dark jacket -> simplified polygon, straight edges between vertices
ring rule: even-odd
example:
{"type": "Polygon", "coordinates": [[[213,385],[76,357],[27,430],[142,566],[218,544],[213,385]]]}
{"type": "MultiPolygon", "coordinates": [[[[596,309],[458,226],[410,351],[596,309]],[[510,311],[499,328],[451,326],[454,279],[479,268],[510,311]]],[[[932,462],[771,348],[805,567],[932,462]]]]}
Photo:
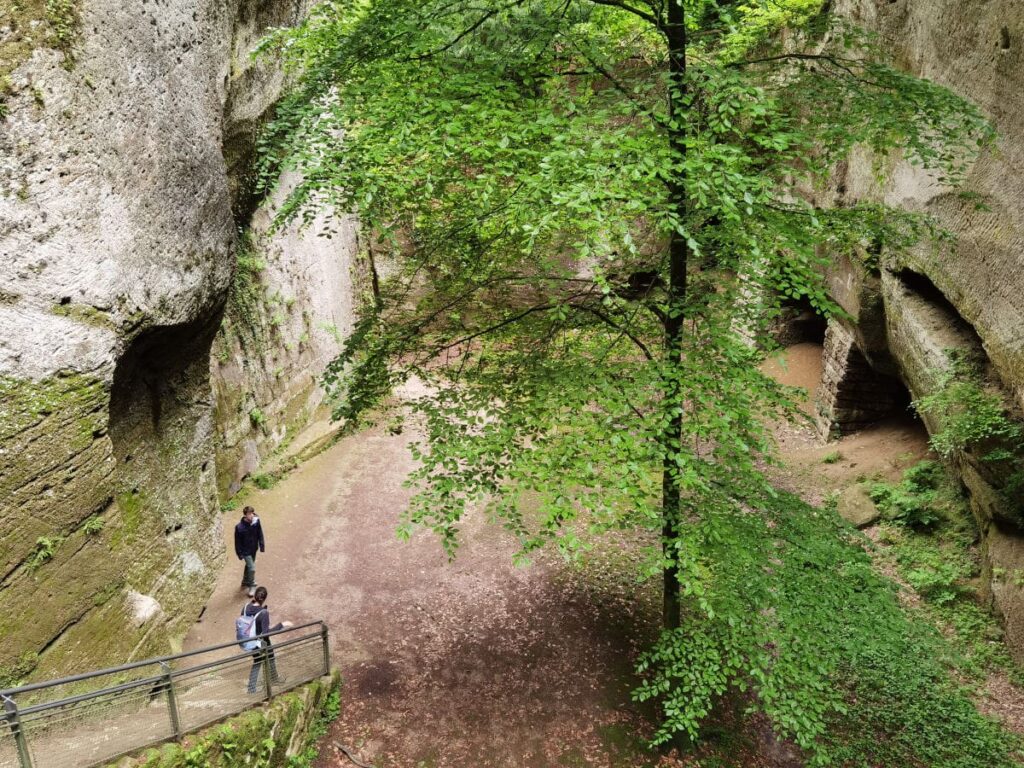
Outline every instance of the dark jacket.
{"type": "Polygon", "coordinates": [[[269,609],[265,606],[261,606],[249,601],[243,608],[242,615],[247,617],[256,616],[256,635],[262,635],[270,631],[270,620],[269,609]]]}
{"type": "Polygon", "coordinates": [[[263,531],[258,517],[254,517],[252,524],[248,524],[243,517],[235,528],[234,536],[235,550],[237,557],[241,559],[248,555],[256,555],[257,550],[261,552],[265,551],[263,531]]]}

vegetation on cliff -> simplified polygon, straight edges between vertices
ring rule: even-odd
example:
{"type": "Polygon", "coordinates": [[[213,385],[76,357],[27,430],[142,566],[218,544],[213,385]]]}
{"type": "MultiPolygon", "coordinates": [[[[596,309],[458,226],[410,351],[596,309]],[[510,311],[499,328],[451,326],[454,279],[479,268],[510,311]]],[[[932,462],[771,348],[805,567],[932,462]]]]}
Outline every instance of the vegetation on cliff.
{"type": "Polygon", "coordinates": [[[5,94],[3,84],[7,75],[28,59],[37,47],[50,47],[62,52],[64,66],[69,69],[74,65],[73,45],[77,35],[79,23],[77,0],[11,0],[0,17],[0,25],[4,26],[0,34],[0,120],[4,117],[3,103],[5,94]]]}

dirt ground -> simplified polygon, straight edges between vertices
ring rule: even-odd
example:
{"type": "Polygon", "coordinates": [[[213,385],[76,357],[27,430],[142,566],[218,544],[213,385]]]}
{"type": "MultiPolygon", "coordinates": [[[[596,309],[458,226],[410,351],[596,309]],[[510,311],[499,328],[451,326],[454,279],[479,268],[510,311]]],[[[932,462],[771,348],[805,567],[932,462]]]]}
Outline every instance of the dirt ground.
{"type": "MultiPolygon", "coordinates": [[[[347,438],[306,463],[269,491],[251,491],[244,500],[255,507],[265,527],[268,551],[257,558],[257,581],[268,587],[272,621],[324,619],[331,628],[332,661],[345,675],[342,713],[328,738],[351,746],[363,760],[380,768],[443,766],[637,766],[658,764],[632,735],[643,719],[629,699],[635,618],[610,621],[605,606],[579,591],[577,579],[557,577],[561,564],[543,558],[529,567],[512,566],[513,542],[480,520],[469,520],[463,528],[463,545],[455,562],[448,564],[435,537],[424,531],[405,544],[394,533],[408,493],[401,485],[411,466],[407,437],[374,430],[347,438]]],[[[189,649],[232,639],[233,621],[246,598],[239,588],[241,565],[232,555],[208,606],[185,643],[189,649]]],[[[352,765],[328,747],[318,766],[352,765]]],[[[225,545],[236,520],[238,512],[225,515],[225,545]]],[[[661,765],[682,764],[665,757],[661,765]]]]}
{"type": "MultiPolygon", "coordinates": [[[[928,452],[928,435],[922,423],[909,413],[893,417],[854,434],[824,444],[818,437],[812,423],[774,425],[776,436],[784,466],[773,473],[779,486],[798,494],[813,504],[821,504],[826,494],[868,478],[897,481],[904,470],[920,461],[928,452]],[[837,459],[827,464],[822,460],[832,453],[837,459]]],[[[813,400],[821,378],[822,364],[822,348],[820,344],[802,342],[767,360],[763,369],[783,384],[802,387],[809,392],[803,408],[809,419],[813,411],[813,400]]]]}
{"type": "MultiPolygon", "coordinates": [[[[423,531],[404,544],[394,533],[409,492],[401,485],[411,466],[409,434],[393,435],[379,428],[346,438],[292,472],[272,489],[250,491],[243,502],[254,505],[265,526],[268,551],[257,559],[257,581],[268,587],[273,622],[323,619],[330,625],[333,662],[345,675],[342,712],[327,739],[317,768],[353,765],[328,745],[334,740],[350,746],[362,761],[380,768],[571,766],[599,768],[685,765],[681,759],[645,751],[635,733],[649,730],[649,719],[629,699],[638,640],[650,635],[654,615],[620,609],[629,604],[657,604],[641,595],[609,596],[593,590],[559,561],[543,557],[529,567],[512,566],[513,542],[484,521],[470,518],[462,528],[463,545],[455,562],[448,564],[435,537],[423,531]]],[[[780,444],[789,465],[781,480],[814,501],[863,474],[895,475],[925,451],[924,431],[907,418],[823,447],[808,427],[779,427],[780,444]],[[843,458],[834,464],[822,464],[822,456],[837,449],[843,458]]],[[[231,556],[214,594],[187,641],[189,649],[231,640],[233,620],[246,598],[239,588],[241,565],[231,556]]],[[[814,389],[820,374],[821,346],[804,344],[768,365],[781,380],[814,389]]],[[[758,765],[783,765],[771,744],[756,745],[758,765]]],[[[225,543],[231,553],[230,532],[239,515],[225,515],[225,543]]]]}

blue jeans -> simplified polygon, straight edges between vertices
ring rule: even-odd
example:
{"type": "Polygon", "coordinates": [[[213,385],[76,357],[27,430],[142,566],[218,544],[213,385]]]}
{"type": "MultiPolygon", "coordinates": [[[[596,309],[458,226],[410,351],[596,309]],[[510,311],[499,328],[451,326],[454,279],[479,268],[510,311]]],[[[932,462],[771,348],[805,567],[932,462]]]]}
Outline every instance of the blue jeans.
{"type": "Polygon", "coordinates": [[[243,558],[244,564],[244,569],[242,582],[243,586],[249,587],[256,586],[255,575],[255,554],[251,555],[247,555],[243,558]]]}

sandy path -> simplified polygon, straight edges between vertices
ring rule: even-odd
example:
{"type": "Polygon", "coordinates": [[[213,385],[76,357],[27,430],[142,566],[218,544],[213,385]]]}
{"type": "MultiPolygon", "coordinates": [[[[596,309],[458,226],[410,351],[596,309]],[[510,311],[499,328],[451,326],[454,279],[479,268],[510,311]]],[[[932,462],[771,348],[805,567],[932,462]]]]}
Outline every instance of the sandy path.
{"type": "MultiPolygon", "coordinates": [[[[352,746],[378,768],[432,766],[637,766],[653,764],[629,734],[638,716],[630,702],[632,638],[639,634],[628,613],[621,615],[579,591],[578,580],[563,575],[561,563],[543,559],[524,569],[512,566],[513,543],[496,528],[474,519],[463,525],[464,544],[455,563],[448,564],[434,535],[424,531],[405,544],[396,539],[395,529],[409,492],[401,484],[411,466],[407,437],[374,430],[347,438],[308,462],[269,491],[252,491],[244,501],[254,505],[265,527],[268,551],[257,559],[257,581],[268,587],[273,621],[326,619],[331,629],[332,661],[344,674],[343,713],[330,736],[352,746]]],[[[186,639],[188,649],[233,639],[233,620],[246,598],[239,588],[241,566],[232,555],[203,616],[186,639]]],[[[350,765],[326,749],[320,765],[350,765]]],[[[225,543],[230,549],[229,534],[238,512],[225,516],[225,543]]]]}
{"type": "MultiPolygon", "coordinates": [[[[820,505],[827,493],[844,488],[862,479],[871,478],[898,481],[904,470],[918,462],[928,454],[928,437],[924,426],[909,413],[879,422],[854,434],[823,444],[810,423],[775,425],[775,435],[785,466],[771,473],[777,485],[799,495],[812,504],[820,505]],[[838,460],[825,464],[822,459],[830,454],[838,454],[838,460]]],[[[810,416],[813,412],[815,394],[820,382],[822,367],[822,345],[812,343],[802,343],[790,347],[765,361],[764,370],[783,384],[801,387],[808,391],[808,397],[801,407],[810,416]]]]}

